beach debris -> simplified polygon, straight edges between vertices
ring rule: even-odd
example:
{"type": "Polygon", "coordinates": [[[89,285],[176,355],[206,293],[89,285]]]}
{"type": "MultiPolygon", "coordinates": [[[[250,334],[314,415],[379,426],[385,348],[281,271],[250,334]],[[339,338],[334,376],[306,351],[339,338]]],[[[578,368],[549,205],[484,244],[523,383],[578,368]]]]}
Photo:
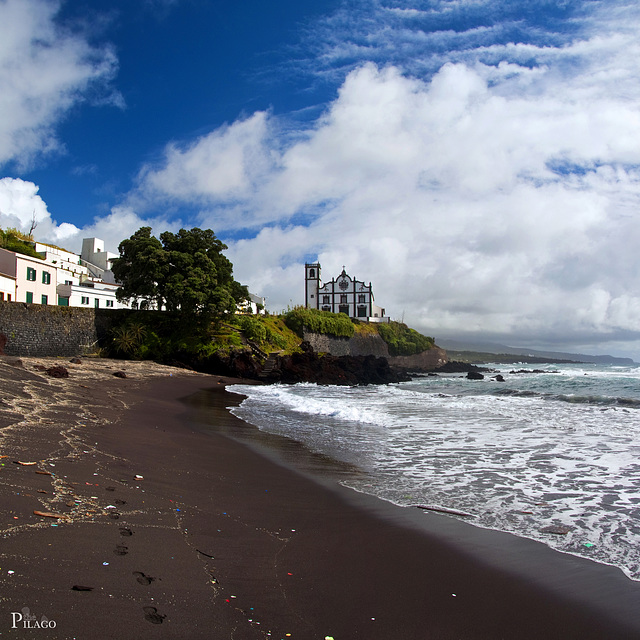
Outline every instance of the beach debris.
{"type": "Polygon", "coordinates": [[[561,535],[565,535],[569,533],[573,528],[565,525],[550,525],[540,529],[540,532],[561,535]]]}
{"type": "Polygon", "coordinates": [[[32,466],[37,464],[37,462],[30,462],[20,461],[18,460],[13,462],[16,464],[18,464],[24,466],[32,466]]]}
{"type": "Polygon", "coordinates": [[[141,475],[135,475],[134,478],[137,479],[143,479],[145,478],[141,475]]]}
{"type": "Polygon", "coordinates": [[[66,516],[63,514],[58,514],[50,512],[46,512],[37,510],[34,510],[32,514],[37,515],[43,517],[60,519],[64,519],[66,516]]]}
{"type": "Polygon", "coordinates": [[[207,557],[214,559],[214,556],[207,553],[200,551],[202,550],[196,549],[197,552],[207,557]]]}
{"type": "Polygon", "coordinates": [[[128,547],[124,545],[116,545],[116,547],[113,552],[117,555],[122,556],[127,555],[128,551],[128,547]]]}
{"type": "Polygon", "coordinates": [[[119,530],[121,536],[132,536],[133,534],[133,532],[127,527],[121,527],[119,530]]]}
{"type": "Polygon", "coordinates": [[[595,545],[594,543],[586,542],[587,543],[583,543],[583,547],[584,546],[588,548],[594,547],[595,545]]]}
{"type": "Polygon", "coordinates": [[[325,639],[323,640],[334,640],[334,637],[332,636],[325,636],[325,639]]]}
{"type": "Polygon", "coordinates": [[[94,587],[79,585],[73,585],[70,590],[79,591],[91,591],[95,588],[94,587]]]}
{"type": "Polygon", "coordinates": [[[447,508],[434,506],[422,505],[414,505],[419,509],[437,512],[448,514],[461,516],[468,517],[476,517],[476,515],[465,512],[447,508]]]}
{"type": "Polygon", "coordinates": [[[102,562],[103,566],[108,566],[109,564],[109,562],[103,562],[103,564],[102,562]]]}
{"type": "Polygon", "coordinates": [[[82,364],[82,360],[80,358],[76,357],[75,357],[71,359],[70,360],[69,362],[73,364],[78,364],[78,365],[82,364]]]}
{"type": "Polygon", "coordinates": [[[64,367],[60,365],[55,365],[44,370],[50,377],[59,378],[68,378],[69,374],[68,370],[64,367]]]}
{"type": "Polygon", "coordinates": [[[126,378],[128,377],[126,373],[123,371],[117,371],[112,374],[112,375],[119,378],[126,378]]]}

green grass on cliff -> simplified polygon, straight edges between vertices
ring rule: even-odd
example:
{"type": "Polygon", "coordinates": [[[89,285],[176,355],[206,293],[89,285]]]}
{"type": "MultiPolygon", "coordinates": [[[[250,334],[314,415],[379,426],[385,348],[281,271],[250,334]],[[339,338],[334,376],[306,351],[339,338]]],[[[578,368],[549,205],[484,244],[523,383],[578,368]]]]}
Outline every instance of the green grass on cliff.
{"type": "Polygon", "coordinates": [[[108,354],[118,357],[164,361],[183,355],[196,360],[204,359],[216,353],[248,348],[246,339],[256,344],[266,353],[277,351],[292,353],[299,350],[304,326],[311,332],[337,337],[349,338],[355,336],[379,335],[388,345],[390,355],[412,355],[434,347],[434,339],[421,334],[402,323],[368,323],[349,319],[345,314],[335,314],[298,307],[282,315],[238,315],[224,323],[206,328],[185,325],[178,314],[163,312],[123,312],[111,329],[109,339],[104,347],[108,354]]]}
{"type": "Polygon", "coordinates": [[[413,355],[433,348],[434,344],[434,338],[428,337],[421,334],[413,329],[409,328],[406,324],[397,322],[391,322],[389,323],[381,323],[376,325],[378,332],[382,338],[388,345],[390,355],[395,356],[404,356],[413,355]]]}
{"type": "Polygon", "coordinates": [[[311,332],[336,337],[350,338],[354,335],[355,331],[354,325],[350,318],[344,314],[338,314],[298,306],[284,314],[285,325],[302,338],[304,328],[311,332]]]}

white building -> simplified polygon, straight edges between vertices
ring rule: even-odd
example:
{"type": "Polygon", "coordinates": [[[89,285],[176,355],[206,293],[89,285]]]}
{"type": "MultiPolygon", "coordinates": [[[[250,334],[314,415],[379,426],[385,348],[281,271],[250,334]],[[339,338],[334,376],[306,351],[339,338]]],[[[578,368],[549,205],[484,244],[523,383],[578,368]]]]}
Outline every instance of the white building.
{"type": "Polygon", "coordinates": [[[34,247],[40,258],[33,257],[0,248],[0,301],[26,302],[27,303],[92,308],[130,308],[130,305],[117,301],[116,294],[118,288],[110,268],[110,261],[117,256],[104,250],[104,242],[95,238],[83,240],[83,251],[98,264],[88,263],[81,256],[45,243],[34,243],[34,247]]]}
{"type": "Polygon", "coordinates": [[[266,299],[263,297],[249,293],[249,299],[238,305],[238,312],[242,314],[254,314],[252,315],[260,314],[264,315],[266,312],[266,299]]]}
{"type": "Polygon", "coordinates": [[[118,256],[112,253],[104,251],[104,244],[102,240],[95,238],[83,239],[83,254],[79,256],[63,249],[42,243],[35,243],[35,250],[42,256],[43,260],[57,269],[57,300],[55,304],[62,306],[104,308],[130,308],[130,305],[120,302],[116,298],[117,285],[110,269],[110,261],[118,256]],[[99,264],[93,264],[89,259],[93,260],[99,264]]]}
{"type": "Polygon", "coordinates": [[[389,318],[385,316],[385,310],[374,304],[374,297],[371,283],[367,284],[349,276],[344,269],[340,275],[324,285],[321,281],[321,267],[319,263],[307,263],[305,267],[305,307],[338,313],[344,313],[350,317],[372,322],[388,322],[389,318]]]}
{"type": "Polygon", "coordinates": [[[115,278],[111,269],[111,264],[112,260],[119,258],[119,254],[109,252],[104,250],[104,241],[97,238],[83,238],[81,257],[81,263],[88,268],[90,275],[105,282],[115,284],[115,278]]]}
{"type": "Polygon", "coordinates": [[[42,259],[12,252],[4,249],[0,249],[0,272],[3,276],[3,298],[8,300],[11,294],[11,301],[50,305],[57,305],[57,300],[56,288],[57,284],[57,270],[54,266],[47,263],[42,259]],[[15,286],[11,292],[11,280],[15,286]]]}
{"type": "Polygon", "coordinates": [[[0,266],[0,301],[15,301],[16,281],[15,276],[9,275],[2,272],[2,268],[0,266]]]}

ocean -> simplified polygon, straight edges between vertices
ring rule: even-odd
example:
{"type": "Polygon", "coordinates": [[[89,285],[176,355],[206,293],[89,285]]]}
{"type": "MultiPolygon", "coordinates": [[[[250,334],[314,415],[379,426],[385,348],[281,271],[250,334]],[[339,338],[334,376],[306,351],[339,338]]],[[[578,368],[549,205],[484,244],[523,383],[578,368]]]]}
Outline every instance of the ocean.
{"type": "Polygon", "coordinates": [[[551,364],[532,367],[527,365],[487,365],[496,371],[475,382],[460,374],[418,377],[411,382],[384,386],[349,387],[306,384],[261,386],[237,385],[227,389],[248,397],[231,412],[262,431],[300,442],[310,451],[346,464],[341,484],[402,506],[419,505],[458,511],[468,515],[442,515],[462,519],[476,526],[503,531],[542,542],[555,549],[619,567],[631,579],[640,581],[640,368],[583,364],[551,364]],[[499,372],[506,381],[491,379],[499,372]],[[511,373],[524,368],[527,373],[511,373]]]}

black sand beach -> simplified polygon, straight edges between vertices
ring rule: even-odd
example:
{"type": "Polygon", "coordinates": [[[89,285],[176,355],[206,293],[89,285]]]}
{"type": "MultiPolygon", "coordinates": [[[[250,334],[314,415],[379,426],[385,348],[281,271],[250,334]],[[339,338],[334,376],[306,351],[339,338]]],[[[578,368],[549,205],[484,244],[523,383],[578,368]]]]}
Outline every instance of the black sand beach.
{"type": "Polygon", "coordinates": [[[0,635],[10,637],[70,638],[301,639],[551,639],[640,638],[640,587],[617,570],[552,551],[539,544],[471,526],[443,516],[402,509],[319,480],[232,436],[241,424],[223,408],[239,398],[224,391],[225,380],[150,364],[96,360],[68,366],[70,378],[52,379],[32,365],[50,366],[53,362],[26,358],[17,366],[0,360],[0,463],[0,493],[3,505],[0,556],[0,635]],[[112,376],[120,368],[127,378],[112,376]]]}

